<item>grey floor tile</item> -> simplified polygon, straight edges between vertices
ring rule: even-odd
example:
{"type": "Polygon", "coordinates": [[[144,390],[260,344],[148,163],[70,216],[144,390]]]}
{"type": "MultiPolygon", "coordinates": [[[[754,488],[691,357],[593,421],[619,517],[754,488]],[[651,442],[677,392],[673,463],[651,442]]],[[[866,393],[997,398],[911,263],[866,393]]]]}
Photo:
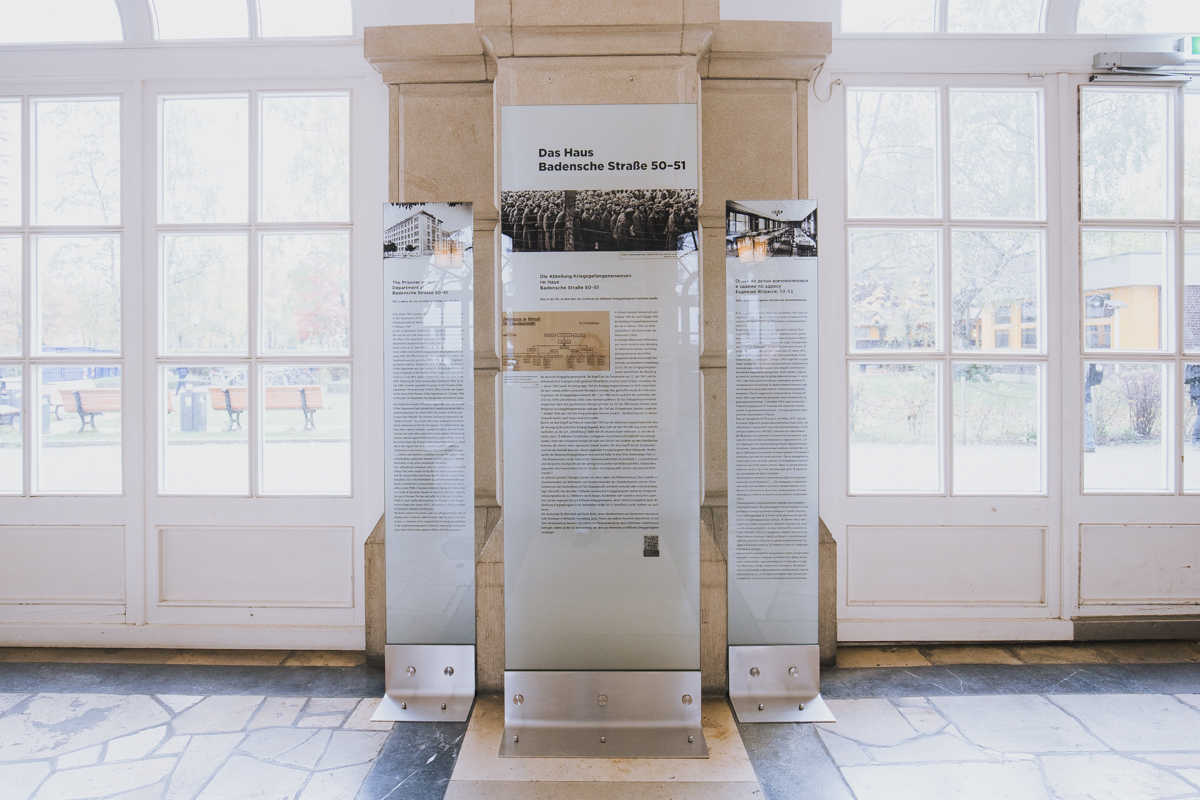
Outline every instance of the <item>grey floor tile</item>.
{"type": "Polygon", "coordinates": [[[743,742],[767,800],[790,800],[797,797],[806,800],[854,800],[837,767],[821,742],[813,725],[778,723],[738,724],[743,742]]]}
{"type": "Polygon", "coordinates": [[[459,723],[399,723],[395,725],[357,795],[357,800],[443,800],[467,727],[467,722],[459,723]]]}

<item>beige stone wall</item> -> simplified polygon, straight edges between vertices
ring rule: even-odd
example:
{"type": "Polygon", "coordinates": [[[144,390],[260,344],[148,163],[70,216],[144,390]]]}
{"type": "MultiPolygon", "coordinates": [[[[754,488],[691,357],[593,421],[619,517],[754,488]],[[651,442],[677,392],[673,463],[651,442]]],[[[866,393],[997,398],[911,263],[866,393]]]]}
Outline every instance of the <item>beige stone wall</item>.
{"type": "MultiPolygon", "coordinates": [[[[478,685],[482,692],[502,691],[504,663],[503,520],[499,502],[501,474],[499,368],[497,227],[499,129],[497,109],[507,105],[665,103],[700,104],[701,211],[704,256],[701,287],[704,499],[701,511],[701,673],[705,692],[726,691],[727,525],[724,202],[728,199],[798,198],[807,194],[807,77],[831,48],[831,26],[821,23],[719,22],[718,0],[476,0],[476,25],[409,26],[366,29],[364,51],[391,87],[390,199],[394,202],[472,201],[475,205],[476,582],[478,685]]],[[[823,596],[829,583],[822,563],[823,596]]]]}

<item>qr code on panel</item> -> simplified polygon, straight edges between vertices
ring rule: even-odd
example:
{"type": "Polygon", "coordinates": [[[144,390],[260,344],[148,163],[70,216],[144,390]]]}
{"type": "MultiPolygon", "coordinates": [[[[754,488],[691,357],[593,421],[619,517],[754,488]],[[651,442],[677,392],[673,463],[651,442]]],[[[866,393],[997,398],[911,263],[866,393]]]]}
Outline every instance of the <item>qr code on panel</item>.
{"type": "Polygon", "coordinates": [[[659,557],[659,535],[644,535],[643,557],[659,557]]]}

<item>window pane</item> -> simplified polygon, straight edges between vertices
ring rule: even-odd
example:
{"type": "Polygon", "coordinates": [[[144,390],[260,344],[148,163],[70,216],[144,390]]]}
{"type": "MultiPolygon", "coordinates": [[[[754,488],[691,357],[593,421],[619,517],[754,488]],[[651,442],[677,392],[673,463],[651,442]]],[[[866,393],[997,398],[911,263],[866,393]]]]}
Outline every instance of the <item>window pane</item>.
{"type": "Polygon", "coordinates": [[[1042,0],[949,0],[947,30],[952,33],[1035,33],[1041,30],[1041,14],[1042,0]]]}
{"type": "Polygon", "coordinates": [[[41,353],[116,353],[120,351],[121,323],[121,288],[120,239],[115,236],[96,237],[41,237],[36,239],[35,282],[37,289],[38,344],[41,353]]]}
{"type": "Polygon", "coordinates": [[[345,95],[321,96],[266,96],[262,101],[262,220],[267,221],[349,221],[349,97],[345,95]]]}
{"type": "Polygon", "coordinates": [[[1133,33],[1152,32],[1181,33],[1200,30],[1200,8],[1191,0],[1081,0],[1077,20],[1077,33],[1133,33]]]}
{"type": "Polygon", "coordinates": [[[21,102],[15,99],[0,101],[0,225],[20,225],[22,221],[22,137],[21,102]]]}
{"type": "Polygon", "coordinates": [[[1040,439],[1041,417],[1040,366],[1008,364],[958,364],[953,365],[953,469],[955,494],[1038,493],[1043,491],[1040,439]]]}
{"type": "Polygon", "coordinates": [[[247,354],[248,315],[247,310],[248,248],[246,235],[166,235],[162,237],[162,262],[164,266],[164,348],[167,353],[223,352],[234,354],[247,354]]]}
{"type": "Polygon", "coordinates": [[[930,32],[935,30],[934,0],[843,0],[841,31],[846,32],[880,32],[897,33],[930,32]]]}
{"type": "Polygon", "coordinates": [[[1082,282],[1084,309],[1084,348],[1090,350],[1143,351],[1173,350],[1169,273],[1166,231],[1104,231],[1084,230],[1082,234],[1082,282]]]}
{"type": "Polygon", "coordinates": [[[1183,492],[1194,493],[1200,492],[1200,420],[1197,413],[1200,408],[1200,364],[1193,363],[1184,365],[1184,378],[1182,404],[1183,412],[1183,492]]]}
{"type": "Polygon", "coordinates": [[[22,430],[23,424],[23,394],[22,371],[21,367],[0,367],[0,494],[20,494],[23,490],[22,430]]]}
{"type": "Polygon", "coordinates": [[[950,94],[951,120],[951,214],[957,218],[1041,219],[1042,215],[1039,201],[1041,192],[1039,98],[1035,92],[954,92],[950,94]]]}
{"type": "Polygon", "coordinates": [[[1200,93],[1186,93],[1185,98],[1184,168],[1184,216],[1189,219],[1200,219],[1200,93]]]}
{"type": "Polygon", "coordinates": [[[349,495],[351,490],[350,405],[350,366],[322,367],[289,367],[265,367],[262,372],[263,432],[261,486],[263,494],[349,495]]]}
{"type": "Polygon", "coordinates": [[[169,99],[162,101],[161,220],[166,223],[248,222],[248,98],[235,98],[169,99]]]}
{"type": "Polygon", "coordinates": [[[317,234],[264,235],[262,241],[263,350],[267,352],[322,351],[348,353],[349,235],[344,233],[317,234]]]}
{"type": "Polygon", "coordinates": [[[350,0],[258,0],[260,23],[260,36],[268,37],[350,36],[353,32],[350,0]]]}
{"type": "Polygon", "coordinates": [[[163,491],[169,493],[246,495],[249,491],[248,402],[247,371],[244,367],[211,367],[181,366],[163,368],[163,419],[164,426],[163,491]]]}
{"type": "Polygon", "coordinates": [[[953,230],[951,235],[952,276],[953,347],[957,350],[1015,349],[1024,345],[1027,330],[1032,337],[1031,347],[1038,348],[1041,296],[1042,234],[1034,231],[989,231],[953,230]]]}
{"type": "Polygon", "coordinates": [[[938,214],[936,145],[937,139],[937,94],[931,91],[849,91],[847,95],[848,109],[848,205],[850,217],[930,217],[938,214]]]}
{"type": "Polygon", "coordinates": [[[1189,352],[1200,352],[1200,231],[1188,231],[1184,237],[1184,292],[1183,325],[1184,349],[1189,352]]]}
{"type": "Polygon", "coordinates": [[[36,130],[34,166],[35,176],[34,218],[37,225],[115,225],[121,222],[120,193],[120,100],[100,100],[58,101],[42,100],[35,103],[36,130]]]}
{"type": "Polygon", "coordinates": [[[158,39],[168,39],[249,38],[249,21],[246,0],[209,0],[199,3],[194,0],[153,0],[152,4],[157,23],[158,39]]]}
{"type": "Polygon", "coordinates": [[[0,356],[18,356],[22,354],[22,242],[19,237],[0,238],[0,356]]]}
{"type": "Polygon", "coordinates": [[[1170,489],[1167,456],[1163,433],[1166,422],[1163,407],[1166,370],[1162,364],[1094,362],[1085,365],[1084,416],[1084,488],[1088,491],[1164,491],[1170,489]]]}
{"type": "Polygon", "coordinates": [[[43,493],[86,493],[119,494],[122,490],[121,426],[122,400],[120,369],[116,366],[58,366],[40,368],[39,426],[36,464],[37,491],[43,493]]]}
{"type": "Polygon", "coordinates": [[[1080,118],[1081,132],[1080,153],[1082,217],[1086,219],[1160,219],[1169,217],[1168,192],[1168,95],[1161,92],[1107,91],[1083,90],[1081,94],[1080,118]]]}
{"type": "Polygon", "coordinates": [[[3,3],[4,24],[0,26],[0,43],[30,43],[123,41],[123,30],[114,0],[37,0],[21,2],[17,1],[3,3]]]}
{"type": "Polygon", "coordinates": [[[853,229],[849,232],[850,248],[849,262],[851,277],[851,320],[854,349],[934,349],[938,347],[937,325],[938,267],[939,253],[937,232],[925,230],[881,230],[853,229]]]}
{"type": "Polygon", "coordinates": [[[941,488],[939,461],[938,364],[850,364],[850,407],[849,484],[851,493],[892,492],[938,492],[941,488]]]}

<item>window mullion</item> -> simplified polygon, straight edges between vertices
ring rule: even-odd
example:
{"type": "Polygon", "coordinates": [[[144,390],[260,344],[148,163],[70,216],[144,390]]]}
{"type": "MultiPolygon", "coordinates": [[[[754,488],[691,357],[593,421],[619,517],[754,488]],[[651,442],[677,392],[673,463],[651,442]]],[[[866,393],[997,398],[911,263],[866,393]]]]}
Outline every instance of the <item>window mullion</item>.
{"type": "MultiPolygon", "coordinates": [[[[260,300],[261,284],[261,252],[259,229],[260,204],[261,110],[261,92],[253,90],[250,94],[249,125],[250,149],[248,165],[249,221],[248,301],[247,305],[248,321],[247,345],[248,349],[247,384],[249,388],[247,401],[248,421],[249,489],[251,498],[261,496],[260,480],[262,473],[262,440],[265,430],[262,378],[259,359],[262,347],[261,340],[260,300]]],[[[251,14],[251,36],[257,36],[257,15],[251,14]]],[[[253,0],[248,0],[251,12],[255,10],[253,0]]]]}

